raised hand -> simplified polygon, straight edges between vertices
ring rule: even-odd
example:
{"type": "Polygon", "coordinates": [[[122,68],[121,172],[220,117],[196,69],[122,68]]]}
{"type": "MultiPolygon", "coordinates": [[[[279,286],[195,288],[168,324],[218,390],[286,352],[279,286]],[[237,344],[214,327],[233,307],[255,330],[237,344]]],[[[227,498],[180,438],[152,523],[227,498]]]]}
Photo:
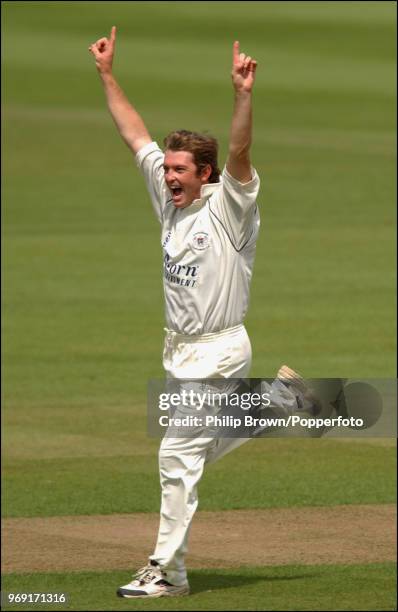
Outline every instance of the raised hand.
{"type": "Polygon", "coordinates": [[[101,73],[111,73],[116,39],[116,26],[112,26],[110,37],[109,39],[105,37],[101,38],[91,45],[89,46],[89,50],[95,58],[97,70],[101,73]]]}
{"type": "Polygon", "coordinates": [[[251,92],[254,84],[257,65],[257,61],[248,56],[243,53],[240,53],[239,46],[239,41],[235,41],[233,45],[233,58],[232,71],[231,73],[233,85],[236,92],[251,92]]]}

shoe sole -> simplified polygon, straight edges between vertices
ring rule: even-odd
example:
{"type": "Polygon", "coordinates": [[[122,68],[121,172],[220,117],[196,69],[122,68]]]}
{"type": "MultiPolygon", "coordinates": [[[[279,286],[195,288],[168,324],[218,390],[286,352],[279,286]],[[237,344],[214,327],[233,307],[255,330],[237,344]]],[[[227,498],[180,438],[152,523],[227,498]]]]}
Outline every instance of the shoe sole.
{"type": "Polygon", "coordinates": [[[189,588],[185,590],[176,592],[165,591],[161,591],[155,594],[137,595],[128,595],[117,591],[117,596],[122,598],[137,599],[141,599],[167,597],[172,597],[185,596],[190,594],[189,588]]]}

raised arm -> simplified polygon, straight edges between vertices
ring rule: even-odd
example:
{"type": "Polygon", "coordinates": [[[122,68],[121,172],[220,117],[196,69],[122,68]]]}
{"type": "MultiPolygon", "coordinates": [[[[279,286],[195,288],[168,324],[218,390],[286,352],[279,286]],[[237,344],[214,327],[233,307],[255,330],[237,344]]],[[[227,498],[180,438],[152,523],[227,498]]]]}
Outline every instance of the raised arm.
{"type": "Polygon", "coordinates": [[[135,154],[146,144],[152,140],[141,117],[128,100],[113,75],[112,71],[112,67],[116,38],[116,28],[114,25],[111,30],[110,38],[102,38],[90,45],[89,50],[95,58],[97,69],[103,84],[109,110],[116,125],[122,137],[128,146],[135,154]]]}
{"type": "Polygon", "coordinates": [[[252,129],[252,91],[255,79],[255,74],[257,62],[249,56],[239,52],[239,42],[235,41],[233,47],[233,52],[232,79],[235,95],[229,147],[229,152],[226,166],[229,173],[235,178],[243,183],[249,182],[252,177],[251,173],[250,152],[252,129]]]}

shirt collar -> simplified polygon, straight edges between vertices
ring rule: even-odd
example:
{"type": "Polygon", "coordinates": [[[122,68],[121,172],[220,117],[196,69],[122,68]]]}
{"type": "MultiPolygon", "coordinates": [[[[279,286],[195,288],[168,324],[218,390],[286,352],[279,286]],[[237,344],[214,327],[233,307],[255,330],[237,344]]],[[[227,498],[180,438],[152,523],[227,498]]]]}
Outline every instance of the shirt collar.
{"type": "Polygon", "coordinates": [[[202,185],[200,194],[200,198],[194,200],[187,208],[198,207],[202,205],[210,195],[212,195],[221,185],[221,180],[216,183],[209,183],[202,185]]]}

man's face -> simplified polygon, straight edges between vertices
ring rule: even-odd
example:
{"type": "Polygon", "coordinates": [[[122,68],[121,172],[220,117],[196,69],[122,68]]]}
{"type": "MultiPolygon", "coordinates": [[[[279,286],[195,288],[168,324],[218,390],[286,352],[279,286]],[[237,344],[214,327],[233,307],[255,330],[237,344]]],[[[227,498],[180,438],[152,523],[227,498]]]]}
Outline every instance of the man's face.
{"type": "Polygon", "coordinates": [[[167,185],[171,192],[174,205],[177,208],[184,208],[190,205],[194,200],[199,198],[202,185],[207,183],[211,172],[211,167],[207,166],[199,177],[197,173],[197,167],[194,162],[192,153],[185,151],[176,151],[166,150],[164,161],[164,174],[167,185]]]}

